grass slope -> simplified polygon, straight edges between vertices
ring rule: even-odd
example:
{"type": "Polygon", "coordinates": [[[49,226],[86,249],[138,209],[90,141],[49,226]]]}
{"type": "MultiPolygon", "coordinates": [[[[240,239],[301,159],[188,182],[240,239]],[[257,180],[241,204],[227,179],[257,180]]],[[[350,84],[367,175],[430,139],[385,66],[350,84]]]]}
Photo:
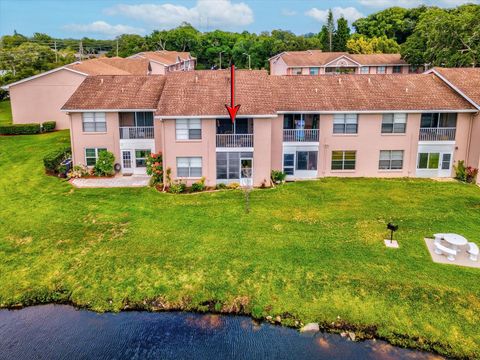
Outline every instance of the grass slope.
{"type": "Polygon", "coordinates": [[[12,121],[11,108],[11,106],[10,101],[6,100],[2,100],[4,101],[0,101],[0,126],[5,125],[10,125],[12,121]]]}
{"type": "Polygon", "coordinates": [[[458,232],[480,244],[480,188],[469,185],[416,180],[336,179],[294,183],[268,190],[256,190],[251,193],[251,212],[245,215],[243,192],[234,191],[178,196],[159,193],[150,188],[122,189],[74,189],[68,183],[43,174],[41,158],[46,152],[68,142],[68,132],[58,132],[50,134],[0,138],[0,307],[56,300],[66,300],[101,311],[123,309],[127,303],[141,304],[146,298],[188,309],[202,309],[206,301],[215,300],[227,310],[244,303],[246,311],[261,316],[289,313],[305,322],[332,322],[339,317],[349,323],[377,327],[378,334],[397,344],[416,345],[459,357],[480,357],[480,270],[432,263],[422,238],[438,231],[458,232]],[[386,236],[385,225],[390,219],[400,224],[400,250],[385,249],[381,240],[386,236]]]}

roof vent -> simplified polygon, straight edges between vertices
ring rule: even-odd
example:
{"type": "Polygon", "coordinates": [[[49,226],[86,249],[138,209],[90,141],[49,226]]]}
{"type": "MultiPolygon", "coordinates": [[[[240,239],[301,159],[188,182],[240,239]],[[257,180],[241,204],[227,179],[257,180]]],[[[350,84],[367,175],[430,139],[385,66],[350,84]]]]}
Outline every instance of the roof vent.
{"type": "Polygon", "coordinates": [[[104,80],[102,77],[100,80],[100,84],[103,85],[104,81],[104,80]]]}
{"type": "Polygon", "coordinates": [[[407,93],[409,92],[408,87],[405,88],[405,89],[406,94],[407,93]]]}
{"type": "Polygon", "coordinates": [[[121,90],[122,94],[124,92],[124,88],[122,86],[121,90]]]}
{"type": "Polygon", "coordinates": [[[368,83],[371,84],[371,79],[372,78],[368,77],[368,83]]]}
{"type": "Polygon", "coordinates": [[[318,93],[318,88],[315,88],[315,93],[318,93]]]}
{"type": "Polygon", "coordinates": [[[338,78],[338,83],[341,84],[341,78],[338,78]]]}
{"type": "Polygon", "coordinates": [[[199,78],[198,80],[198,74],[195,74],[195,83],[198,83],[199,78]]]}

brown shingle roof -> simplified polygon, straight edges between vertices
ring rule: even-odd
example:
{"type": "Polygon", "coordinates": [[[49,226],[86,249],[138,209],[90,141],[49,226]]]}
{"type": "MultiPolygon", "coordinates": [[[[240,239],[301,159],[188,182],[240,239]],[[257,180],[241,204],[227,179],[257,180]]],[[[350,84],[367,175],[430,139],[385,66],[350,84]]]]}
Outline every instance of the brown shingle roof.
{"type": "Polygon", "coordinates": [[[187,60],[191,58],[190,53],[188,52],[182,52],[172,51],[160,50],[162,51],[142,52],[137,55],[142,56],[150,60],[157,61],[163,64],[168,65],[172,65],[178,63],[178,59],[183,60],[187,60]]]}
{"type": "Polygon", "coordinates": [[[436,71],[448,81],[474,102],[480,107],[480,68],[445,68],[435,67],[434,70],[436,71]]]}
{"type": "Polygon", "coordinates": [[[63,110],[77,110],[140,109],[156,109],[165,83],[166,77],[161,75],[137,76],[88,76],[81,84],[61,109],[63,110]]]}
{"type": "Polygon", "coordinates": [[[325,76],[270,76],[277,111],[352,111],[427,110],[454,110],[473,109],[472,105],[449,88],[443,81],[433,74],[412,74],[410,75],[371,75],[367,76],[349,75],[325,76]]]}
{"type": "Polygon", "coordinates": [[[117,57],[113,58],[102,58],[86,60],[75,64],[67,65],[68,68],[82,72],[91,75],[146,75],[148,72],[148,60],[139,58],[137,59],[128,59],[117,57]]]}
{"type": "MultiPolygon", "coordinates": [[[[159,103],[156,114],[166,116],[197,115],[227,115],[225,104],[230,105],[230,70],[205,70],[203,71],[175,72],[168,75],[163,94],[159,103]]],[[[262,70],[237,70],[235,74],[235,103],[241,105],[238,115],[268,115],[275,114],[275,110],[268,73],[262,70]]]]}
{"type": "Polygon", "coordinates": [[[308,50],[304,51],[285,52],[279,55],[288,66],[296,66],[300,67],[305,66],[323,66],[343,56],[346,56],[352,60],[362,65],[393,65],[406,64],[405,60],[402,60],[400,54],[350,54],[346,52],[323,52],[320,50],[308,50]]]}

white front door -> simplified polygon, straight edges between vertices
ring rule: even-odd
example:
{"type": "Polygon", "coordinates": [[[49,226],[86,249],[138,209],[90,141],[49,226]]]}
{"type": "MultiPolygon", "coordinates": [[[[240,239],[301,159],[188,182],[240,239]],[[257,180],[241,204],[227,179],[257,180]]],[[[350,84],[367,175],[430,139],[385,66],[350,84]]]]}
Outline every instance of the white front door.
{"type": "Polygon", "coordinates": [[[249,158],[241,158],[240,161],[240,185],[242,186],[249,187],[253,186],[253,159],[249,158]]]}
{"type": "Polygon", "coordinates": [[[142,175],[146,174],[146,159],[151,152],[151,149],[136,149],[132,150],[122,150],[122,174],[129,174],[142,175]]]}
{"type": "Polygon", "coordinates": [[[133,172],[133,150],[122,150],[122,173],[125,174],[132,174],[133,172]]]}

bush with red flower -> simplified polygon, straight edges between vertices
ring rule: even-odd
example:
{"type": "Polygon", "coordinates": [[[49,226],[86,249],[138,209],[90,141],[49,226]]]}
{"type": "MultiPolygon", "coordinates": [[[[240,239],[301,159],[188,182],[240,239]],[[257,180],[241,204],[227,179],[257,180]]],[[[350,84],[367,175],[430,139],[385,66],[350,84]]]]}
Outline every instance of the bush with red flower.
{"type": "Polygon", "coordinates": [[[163,184],[163,177],[164,173],[163,168],[163,162],[162,153],[160,152],[158,153],[152,153],[147,157],[146,162],[146,170],[148,175],[152,176],[152,185],[163,184]]]}

